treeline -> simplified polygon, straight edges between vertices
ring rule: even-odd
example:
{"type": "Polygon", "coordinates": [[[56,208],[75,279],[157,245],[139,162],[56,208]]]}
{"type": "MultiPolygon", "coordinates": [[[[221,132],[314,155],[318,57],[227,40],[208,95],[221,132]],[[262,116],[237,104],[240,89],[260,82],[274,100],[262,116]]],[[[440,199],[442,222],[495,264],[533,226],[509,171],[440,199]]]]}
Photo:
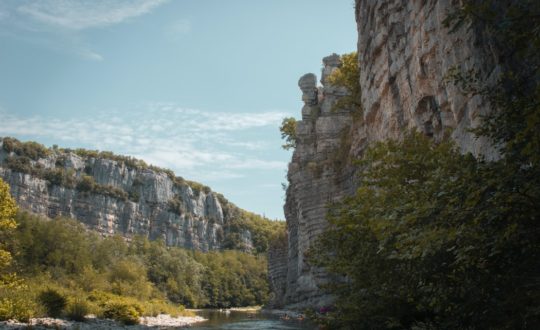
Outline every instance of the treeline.
{"type": "Polygon", "coordinates": [[[117,236],[103,238],[71,219],[59,219],[51,220],[21,212],[16,215],[16,227],[9,234],[3,233],[5,239],[4,248],[12,254],[11,265],[3,267],[0,271],[4,276],[19,274],[9,285],[0,283],[0,319],[16,318],[23,319],[37,315],[51,314],[42,300],[42,294],[63,296],[67,302],[77,302],[91,312],[103,316],[120,314],[124,323],[131,323],[143,314],[155,314],[162,312],[173,314],[181,313],[184,307],[226,307],[256,305],[264,304],[268,296],[266,257],[231,251],[203,253],[165,246],[163,242],[136,237],[129,242],[117,236]],[[12,283],[23,282],[23,288],[12,283]],[[110,312],[110,305],[116,306],[110,312]]]}
{"type": "Polygon", "coordinates": [[[358,163],[359,187],[355,195],[330,207],[327,217],[331,225],[311,250],[308,258],[312,264],[323,268],[338,279],[324,288],[336,296],[335,304],[312,312],[312,316],[332,329],[540,329],[540,56],[540,2],[521,0],[516,1],[464,1],[463,6],[450,15],[446,22],[451,29],[467,24],[480,29],[501,56],[501,75],[496,83],[487,84],[475,70],[464,72],[458,68],[450,71],[447,79],[470,96],[479,95],[488,99],[493,109],[475,131],[477,136],[487,138],[496,147],[500,157],[492,161],[462,154],[449,138],[436,142],[420,133],[410,132],[400,141],[389,141],[375,145],[366,152],[358,163]]]}

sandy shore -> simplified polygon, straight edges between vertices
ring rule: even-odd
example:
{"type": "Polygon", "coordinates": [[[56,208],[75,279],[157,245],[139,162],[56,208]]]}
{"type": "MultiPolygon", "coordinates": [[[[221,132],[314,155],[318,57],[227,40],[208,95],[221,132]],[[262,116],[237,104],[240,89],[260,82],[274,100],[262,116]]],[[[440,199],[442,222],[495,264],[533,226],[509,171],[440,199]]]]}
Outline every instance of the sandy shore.
{"type": "Polygon", "coordinates": [[[171,317],[170,315],[162,314],[155,317],[140,317],[140,325],[125,326],[111,320],[105,319],[98,319],[94,317],[88,317],[86,322],[77,322],[51,318],[39,318],[31,319],[29,323],[21,323],[14,321],[8,321],[0,322],[0,329],[27,329],[30,325],[34,330],[49,329],[64,329],[68,330],[73,329],[84,330],[97,329],[112,330],[121,329],[140,330],[152,328],[157,329],[163,327],[188,327],[195,323],[201,322],[207,320],[199,316],[187,317],[171,317]]]}

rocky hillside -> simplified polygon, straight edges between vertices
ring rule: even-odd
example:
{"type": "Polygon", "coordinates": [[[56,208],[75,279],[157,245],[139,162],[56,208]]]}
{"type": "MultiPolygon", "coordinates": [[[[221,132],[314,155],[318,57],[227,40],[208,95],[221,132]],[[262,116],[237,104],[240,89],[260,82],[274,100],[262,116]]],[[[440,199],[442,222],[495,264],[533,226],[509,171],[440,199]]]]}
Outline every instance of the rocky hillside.
{"type": "Polygon", "coordinates": [[[128,237],[140,235],[154,239],[163,239],[168,245],[200,250],[235,249],[256,252],[266,252],[270,235],[284,225],[242,210],[226,200],[223,195],[213,192],[209,187],[175,176],[172,171],[147,165],[144,161],[107,152],[61,149],[56,147],[49,149],[35,142],[21,142],[12,138],[2,138],[0,142],[0,175],[11,187],[11,193],[22,208],[51,218],[60,217],[74,218],[105,235],[117,234],[128,237]]]}
{"type": "Polygon", "coordinates": [[[295,308],[327,304],[331,298],[321,294],[320,286],[330,280],[326,274],[306,263],[305,252],[327,225],[325,218],[328,203],[349,195],[355,190],[355,175],[350,159],[358,158],[371,143],[391,138],[400,138],[408,129],[416,129],[435,139],[440,139],[448,131],[462,151],[497,159],[497,152],[484,140],[476,140],[469,129],[478,125],[481,115],[488,111],[487,102],[479,96],[471,97],[464,95],[453,84],[445,82],[445,76],[454,66],[464,70],[475,68],[485,81],[491,79],[498,73],[495,57],[479,31],[463,26],[453,34],[442,23],[454,6],[452,1],[435,0],[406,2],[397,0],[373,1],[356,0],[356,17],[358,29],[358,52],[361,107],[345,107],[338,101],[348,96],[347,91],[329,83],[328,76],[342,65],[339,55],[324,57],[321,81],[322,87],[318,87],[315,74],[304,75],[299,82],[303,100],[302,119],[296,123],[296,146],[288,171],[288,187],[285,208],[288,231],[288,246],[286,258],[282,249],[274,249],[269,273],[278,281],[273,287],[284,288],[276,293],[276,302],[295,308]],[[286,277],[281,276],[286,268],[286,277]]]}

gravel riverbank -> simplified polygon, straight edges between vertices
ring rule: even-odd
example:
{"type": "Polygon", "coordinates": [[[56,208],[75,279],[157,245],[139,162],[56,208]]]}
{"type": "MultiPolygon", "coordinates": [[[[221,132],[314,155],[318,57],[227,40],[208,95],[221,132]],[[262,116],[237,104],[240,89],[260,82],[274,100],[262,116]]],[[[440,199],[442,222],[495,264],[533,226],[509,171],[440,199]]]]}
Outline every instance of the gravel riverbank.
{"type": "Polygon", "coordinates": [[[112,320],[104,319],[100,319],[93,317],[88,317],[86,322],[77,322],[51,318],[37,318],[31,319],[29,323],[22,323],[14,321],[6,321],[0,322],[0,329],[8,329],[12,330],[19,329],[28,329],[30,325],[32,330],[53,329],[80,330],[101,329],[106,330],[127,329],[131,330],[158,329],[170,327],[188,327],[195,323],[201,322],[207,320],[200,316],[178,317],[171,317],[170,315],[162,314],[155,317],[141,317],[139,325],[128,326],[120,324],[112,320]]]}

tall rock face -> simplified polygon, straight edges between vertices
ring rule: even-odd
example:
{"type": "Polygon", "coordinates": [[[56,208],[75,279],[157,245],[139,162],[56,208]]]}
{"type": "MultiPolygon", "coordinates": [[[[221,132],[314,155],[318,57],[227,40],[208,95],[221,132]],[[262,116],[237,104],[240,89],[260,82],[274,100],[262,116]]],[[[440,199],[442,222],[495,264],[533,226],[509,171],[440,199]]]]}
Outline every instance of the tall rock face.
{"type": "Polygon", "coordinates": [[[389,139],[400,139],[408,129],[416,129],[437,140],[449,131],[462,151],[484,156],[489,159],[499,157],[488,141],[476,138],[468,131],[479,124],[481,116],[489,111],[489,103],[479,96],[466,96],[450,82],[445,82],[445,76],[452,67],[465,71],[474,68],[483,80],[495,79],[498,73],[496,58],[480,32],[466,26],[451,34],[442,22],[455,7],[459,1],[441,0],[384,0],[378,1],[356,0],[356,12],[362,109],[336,109],[336,102],[346,95],[346,91],[328,83],[328,75],[342,64],[336,54],[323,59],[322,87],[317,87],[315,74],[307,74],[300,79],[299,84],[305,105],[302,110],[302,120],[297,122],[297,143],[288,171],[288,185],[285,208],[288,232],[287,276],[284,283],[285,289],[281,295],[282,305],[292,308],[322,306],[331,303],[332,298],[322,292],[320,285],[332,280],[328,275],[306,263],[306,252],[327,225],[326,214],[328,203],[354,193],[356,186],[355,172],[350,160],[361,156],[362,152],[373,142],[389,139]]]}
{"type": "Polygon", "coordinates": [[[463,72],[474,69],[484,81],[494,80],[500,74],[496,55],[483,32],[479,29],[471,26],[464,26],[452,33],[443,23],[450,13],[454,12],[461,1],[453,0],[433,0],[419,1],[388,0],[378,1],[356,0],[356,18],[358,30],[358,52],[361,71],[360,76],[366,133],[370,141],[399,138],[405,129],[415,128],[439,140],[447,130],[451,130],[453,139],[463,151],[496,159],[497,153],[485,139],[476,139],[469,130],[479,124],[481,117],[489,111],[489,104],[480,96],[466,96],[454,83],[445,81],[445,77],[451,68],[456,68],[463,72]]]}
{"type": "Polygon", "coordinates": [[[272,307],[279,307],[283,306],[286,291],[287,265],[288,251],[287,246],[287,236],[284,231],[282,236],[276,238],[271,244],[268,251],[268,276],[270,287],[272,294],[268,303],[267,306],[272,307]]]}
{"type": "Polygon", "coordinates": [[[305,253],[314,240],[326,227],[326,206],[329,202],[336,201],[352,192],[354,187],[352,169],[345,164],[351,148],[350,141],[351,132],[358,128],[351,109],[339,108],[336,102],[348,93],[346,89],[330,85],[327,80],[329,75],[341,65],[340,56],[334,54],[323,59],[324,66],[321,79],[322,87],[317,88],[317,77],[313,74],[306,74],[299,80],[299,86],[303,94],[302,98],[305,104],[302,110],[302,120],[297,122],[296,133],[297,137],[295,150],[288,171],[288,185],[285,209],[288,231],[288,251],[286,287],[282,301],[291,307],[301,308],[305,305],[324,304],[330,298],[323,295],[318,287],[329,279],[321,270],[312,267],[305,261],[305,253]]]}
{"type": "Polygon", "coordinates": [[[214,193],[207,187],[176,177],[169,171],[147,166],[141,166],[139,161],[128,158],[112,159],[88,155],[82,156],[70,151],[41,149],[43,155],[37,155],[19,148],[18,153],[10,150],[4,143],[14,144],[12,139],[4,139],[0,144],[0,177],[11,186],[11,193],[21,208],[39,214],[53,218],[59,216],[74,218],[104,235],[121,235],[127,237],[142,235],[151,239],[163,239],[169,246],[177,246],[205,251],[224,248],[237,248],[248,251],[253,248],[252,234],[249,229],[238,225],[237,220],[242,217],[242,210],[230,203],[219,194],[214,193]]]}

